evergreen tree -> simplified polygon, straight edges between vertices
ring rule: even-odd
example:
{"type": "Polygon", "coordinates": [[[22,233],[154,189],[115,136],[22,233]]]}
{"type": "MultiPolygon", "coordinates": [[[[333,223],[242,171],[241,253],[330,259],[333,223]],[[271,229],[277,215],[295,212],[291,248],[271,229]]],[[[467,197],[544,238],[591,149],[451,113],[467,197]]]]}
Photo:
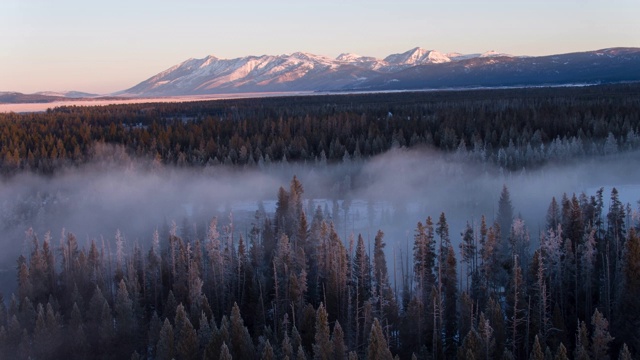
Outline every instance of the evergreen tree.
{"type": "Polygon", "coordinates": [[[162,360],[170,360],[174,358],[174,335],[173,328],[171,324],[168,319],[165,319],[164,323],[160,331],[159,338],[158,342],[156,346],[156,358],[162,360]]]}
{"type": "Polygon", "coordinates": [[[590,347],[590,341],[588,332],[586,324],[584,321],[581,321],[578,327],[576,338],[576,344],[574,352],[574,358],[577,360],[589,360],[590,358],[588,351],[587,351],[590,347]]]}
{"type": "Polygon", "coordinates": [[[638,353],[640,350],[640,337],[636,331],[640,326],[640,304],[638,300],[640,297],[640,265],[640,237],[637,235],[635,227],[631,227],[625,245],[625,253],[622,272],[623,278],[622,290],[618,310],[618,315],[616,323],[616,332],[614,332],[619,341],[626,343],[632,353],[638,353]]]}
{"type": "Polygon", "coordinates": [[[330,333],[328,321],[328,315],[322,303],[321,303],[316,313],[315,336],[315,341],[313,346],[314,360],[328,360],[334,358],[334,351],[333,344],[330,338],[330,333]]]}
{"type": "Polygon", "coordinates": [[[494,352],[495,346],[494,331],[490,324],[489,320],[485,318],[484,312],[481,312],[478,321],[478,334],[481,338],[482,350],[482,356],[477,359],[482,359],[489,360],[494,352]]]}
{"type": "Polygon", "coordinates": [[[376,310],[380,317],[383,324],[392,329],[389,332],[395,332],[396,323],[398,318],[398,308],[396,302],[395,296],[391,287],[389,280],[387,265],[384,252],[385,243],[383,238],[385,234],[379,230],[374,240],[374,256],[373,267],[375,288],[376,310]]]}
{"type": "Polygon", "coordinates": [[[274,360],[275,356],[274,351],[268,339],[267,339],[263,350],[261,356],[261,360],[274,360]]]}
{"type": "Polygon", "coordinates": [[[135,333],[136,320],[133,309],[133,303],[129,295],[124,279],[119,282],[114,306],[115,312],[115,319],[117,326],[117,342],[120,346],[119,349],[122,354],[130,354],[133,350],[133,346],[135,346],[135,333]]]}
{"type": "Polygon", "coordinates": [[[255,350],[247,328],[244,326],[244,322],[240,313],[240,309],[235,302],[232,309],[230,320],[231,322],[230,330],[231,352],[233,356],[242,359],[254,358],[255,350]]]}
{"type": "MultiPolygon", "coordinates": [[[[514,218],[514,212],[510,197],[510,194],[506,184],[504,184],[502,190],[498,204],[498,211],[496,216],[497,222],[499,226],[502,231],[501,243],[504,246],[506,246],[508,239],[509,234],[508,229],[510,229],[514,218]]],[[[504,250],[500,250],[504,253],[505,248],[504,250]]]]}
{"type": "Polygon", "coordinates": [[[561,214],[559,206],[555,197],[553,197],[547,211],[546,220],[546,229],[555,229],[560,224],[561,220],[561,214]]]}
{"type": "Polygon", "coordinates": [[[73,359],[83,359],[88,355],[86,354],[88,345],[84,328],[85,328],[80,309],[76,303],[74,303],[69,324],[70,335],[69,340],[70,344],[69,349],[70,357],[73,359]]]}
{"type": "Polygon", "coordinates": [[[630,352],[629,349],[626,344],[623,344],[622,348],[620,351],[619,355],[618,360],[632,360],[632,357],[630,352]]]}
{"type": "Polygon", "coordinates": [[[505,347],[506,341],[506,326],[502,309],[500,303],[496,301],[491,297],[488,302],[486,311],[489,323],[493,330],[495,341],[495,350],[493,354],[494,358],[497,358],[501,356],[505,347]]]}
{"type": "Polygon", "coordinates": [[[181,303],[177,309],[174,321],[175,329],[174,333],[175,353],[180,359],[191,360],[198,358],[198,338],[196,332],[187,316],[183,305],[181,303]]]}
{"type": "Polygon", "coordinates": [[[534,341],[534,343],[533,348],[529,357],[530,360],[544,360],[544,354],[542,350],[541,344],[540,344],[538,336],[536,334],[534,341]]]}
{"type": "Polygon", "coordinates": [[[447,254],[445,272],[443,273],[444,293],[444,314],[445,354],[450,358],[454,356],[457,347],[456,340],[456,335],[458,327],[457,310],[457,287],[458,289],[456,269],[457,267],[454,248],[449,244],[449,247],[446,253],[447,254]]]}
{"type": "Polygon", "coordinates": [[[479,335],[475,329],[471,328],[466,335],[463,340],[461,345],[458,349],[457,357],[461,360],[467,359],[471,358],[479,360],[484,358],[485,354],[482,348],[482,341],[479,335]]]}
{"type": "Polygon", "coordinates": [[[334,360],[345,360],[347,353],[347,347],[344,340],[345,335],[339,322],[335,321],[331,339],[333,345],[334,355],[334,360]]]}
{"type": "Polygon", "coordinates": [[[289,336],[287,332],[285,331],[283,336],[283,340],[281,345],[282,353],[283,357],[291,359],[294,359],[293,347],[289,336]]]}
{"type": "Polygon", "coordinates": [[[592,317],[591,322],[593,330],[592,332],[591,347],[591,357],[595,359],[600,359],[605,360],[609,359],[609,343],[614,339],[610,335],[608,329],[608,322],[598,310],[596,309],[592,317]]]}
{"type": "Polygon", "coordinates": [[[563,343],[560,343],[560,344],[555,357],[555,360],[568,360],[567,350],[563,343]]]}
{"type": "Polygon", "coordinates": [[[221,347],[220,355],[219,356],[219,360],[231,360],[233,359],[232,354],[231,356],[228,346],[227,347],[226,343],[223,343],[221,347]]]}
{"type": "Polygon", "coordinates": [[[392,360],[393,358],[388,346],[378,319],[376,318],[373,322],[371,329],[371,333],[369,339],[369,343],[367,353],[367,358],[369,359],[392,360]]]}
{"type": "Polygon", "coordinates": [[[435,278],[433,272],[435,261],[435,246],[433,224],[431,218],[427,217],[425,225],[418,221],[414,237],[413,257],[414,271],[414,276],[422,303],[426,303],[432,286],[435,284],[435,278]]]}

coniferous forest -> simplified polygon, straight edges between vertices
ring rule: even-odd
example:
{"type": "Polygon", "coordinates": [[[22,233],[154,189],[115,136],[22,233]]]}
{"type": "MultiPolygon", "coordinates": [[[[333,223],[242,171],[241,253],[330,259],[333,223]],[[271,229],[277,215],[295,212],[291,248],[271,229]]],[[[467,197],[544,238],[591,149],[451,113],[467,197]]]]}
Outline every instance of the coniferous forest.
{"type": "Polygon", "coordinates": [[[56,108],[43,113],[0,114],[1,228],[0,278],[11,278],[0,294],[0,359],[632,359],[640,356],[640,162],[640,84],[583,87],[370,94],[330,94],[317,96],[56,108]]]}

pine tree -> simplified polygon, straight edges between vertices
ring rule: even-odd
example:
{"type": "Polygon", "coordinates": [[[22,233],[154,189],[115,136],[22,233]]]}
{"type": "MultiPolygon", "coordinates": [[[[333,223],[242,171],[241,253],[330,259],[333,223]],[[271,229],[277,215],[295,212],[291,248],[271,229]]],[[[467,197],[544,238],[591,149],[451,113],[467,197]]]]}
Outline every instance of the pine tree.
{"type": "Polygon", "coordinates": [[[480,337],[475,328],[471,328],[466,335],[463,340],[461,345],[458,349],[457,357],[461,360],[468,359],[471,357],[478,360],[483,359],[485,355],[482,348],[482,341],[480,337]]]}
{"type": "Polygon", "coordinates": [[[632,353],[636,353],[640,352],[640,336],[637,335],[637,330],[640,326],[640,304],[638,300],[640,297],[640,265],[640,237],[637,235],[635,227],[631,227],[625,245],[625,253],[622,272],[623,278],[622,290],[618,310],[619,315],[615,322],[616,336],[619,341],[626,343],[632,353]]]}
{"type": "Polygon", "coordinates": [[[296,360],[306,360],[307,358],[306,354],[301,344],[298,348],[296,355],[296,360]]]}
{"type": "Polygon", "coordinates": [[[632,357],[630,352],[628,346],[624,343],[619,353],[619,355],[618,360],[632,360],[632,357]]]}
{"type": "Polygon", "coordinates": [[[491,297],[488,302],[486,311],[489,322],[493,330],[494,337],[495,341],[495,346],[493,355],[496,359],[501,356],[505,348],[506,338],[506,326],[502,309],[499,302],[498,302],[491,297]]]}
{"type": "Polygon", "coordinates": [[[413,252],[414,276],[422,303],[426,303],[432,286],[435,284],[435,278],[433,272],[435,261],[435,246],[433,224],[431,218],[427,217],[425,226],[420,222],[417,223],[417,227],[415,231],[413,252]]]}
{"type": "Polygon", "coordinates": [[[231,360],[233,359],[232,354],[231,356],[228,346],[227,347],[226,343],[223,343],[221,347],[220,355],[219,356],[219,360],[231,360]]]}
{"type": "Polygon", "coordinates": [[[201,315],[198,321],[199,324],[197,332],[198,346],[200,350],[200,353],[202,353],[206,347],[212,335],[212,330],[207,317],[205,313],[201,311],[201,315]]]}
{"type": "Polygon", "coordinates": [[[334,353],[334,360],[345,360],[346,355],[348,350],[344,339],[345,335],[339,322],[336,321],[333,329],[331,341],[332,341],[334,353]]]}
{"type": "Polygon", "coordinates": [[[460,244],[461,262],[465,264],[466,268],[466,284],[467,292],[469,292],[469,279],[471,275],[475,272],[476,268],[477,249],[475,240],[475,236],[474,231],[471,225],[467,221],[465,229],[461,234],[462,240],[460,244]]]}
{"type": "Polygon", "coordinates": [[[174,358],[174,337],[173,328],[169,320],[165,318],[165,320],[159,335],[159,339],[156,348],[156,358],[160,360],[170,360],[174,358]]]}
{"type": "Polygon", "coordinates": [[[98,330],[99,332],[98,341],[99,339],[99,351],[104,354],[110,350],[113,344],[114,336],[114,324],[113,317],[111,313],[111,309],[106,299],[102,307],[100,323],[98,330]]]}
{"type": "Polygon", "coordinates": [[[394,332],[396,323],[398,318],[398,310],[394,293],[389,281],[388,271],[384,251],[385,243],[383,238],[385,234],[379,229],[374,240],[374,257],[373,266],[375,289],[376,311],[379,315],[383,323],[388,327],[387,331],[394,332]]]}
{"type": "Polygon", "coordinates": [[[285,358],[294,359],[293,348],[290,338],[287,332],[284,332],[282,344],[281,343],[282,354],[285,358]]]}
{"type": "Polygon", "coordinates": [[[544,354],[538,337],[536,334],[534,341],[534,343],[533,348],[529,357],[530,360],[544,360],[544,354]]]}
{"type": "Polygon", "coordinates": [[[155,311],[154,311],[149,322],[147,338],[147,342],[149,350],[151,354],[155,355],[155,346],[158,342],[160,334],[163,324],[155,311]]]}
{"type": "Polygon", "coordinates": [[[481,338],[482,350],[482,356],[477,359],[482,359],[489,360],[494,352],[495,346],[495,340],[493,334],[494,331],[490,324],[489,320],[485,318],[484,312],[481,312],[478,321],[478,334],[481,338]]]}
{"type": "Polygon", "coordinates": [[[561,214],[559,206],[555,197],[552,197],[552,200],[548,208],[546,218],[546,229],[555,229],[560,224],[561,220],[561,214]]]}
{"type": "Polygon", "coordinates": [[[576,344],[574,352],[574,358],[577,360],[589,360],[590,358],[588,351],[586,350],[590,348],[590,341],[588,332],[586,324],[584,321],[581,321],[578,326],[576,337],[576,344]]]}
{"type": "Polygon", "coordinates": [[[191,360],[198,358],[198,340],[196,332],[191,323],[182,304],[180,304],[176,311],[176,316],[174,320],[175,327],[174,336],[175,350],[176,354],[180,359],[191,360]]]}
{"type": "Polygon", "coordinates": [[[567,350],[563,343],[560,343],[560,344],[555,357],[555,360],[568,360],[567,350]]]}
{"type": "Polygon", "coordinates": [[[244,359],[254,358],[255,350],[251,338],[242,318],[238,305],[234,303],[230,319],[231,323],[230,331],[231,347],[231,354],[237,358],[244,359]]]}
{"type": "Polygon", "coordinates": [[[83,359],[87,357],[87,343],[85,331],[82,317],[80,309],[76,303],[74,303],[71,314],[71,318],[69,322],[70,337],[69,338],[70,343],[70,347],[69,351],[73,359],[83,359]]]}
{"type": "Polygon", "coordinates": [[[445,272],[443,273],[444,293],[444,314],[445,354],[450,358],[454,356],[457,347],[456,340],[456,335],[458,327],[457,310],[457,305],[458,301],[457,296],[457,265],[453,246],[449,244],[449,247],[446,253],[447,254],[445,272]]]}
{"type": "Polygon", "coordinates": [[[121,279],[119,283],[114,306],[116,315],[115,318],[117,326],[117,343],[121,346],[119,349],[121,354],[127,354],[132,353],[135,339],[134,337],[135,333],[136,320],[134,316],[133,303],[129,295],[124,279],[121,279]]]}
{"type": "Polygon", "coordinates": [[[610,335],[608,329],[608,322],[598,310],[597,308],[592,316],[591,323],[593,328],[591,346],[591,357],[595,359],[600,359],[605,360],[609,359],[608,351],[609,349],[609,343],[614,339],[610,335]]]}
{"type": "Polygon", "coordinates": [[[379,322],[377,318],[375,318],[372,325],[367,354],[367,359],[391,360],[393,359],[392,355],[389,349],[381,327],[379,322]]]}
{"type": "Polygon", "coordinates": [[[496,217],[498,223],[502,231],[501,244],[507,245],[509,233],[508,229],[510,229],[514,218],[514,212],[510,197],[510,194],[506,184],[504,184],[502,190],[498,204],[498,211],[496,217]]]}
{"type": "Polygon", "coordinates": [[[364,338],[365,340],[367,330],[364,321],[364,317],[363,313],[365,305],[368,301],[371,295],[371,274],[369,258],[366,252],[363,238],[360,234],[358,237],[355,255],[352,264],[352,276],[354,285],[354,293],[352,297],[354,303],[353,307],[355,316],[351,317],[355,320],[355,339],[356,337],[355,347],[358,348],[365,345],[364,338]]]}
{"type": "Polygon", "coordinates": [[[274,360],[275,356],[274,351],[268,339],[267,339],[263,350],[261,356],[261,360],[274,360]]]}
{"type": "Polygon", "coordinates": [[[314,360],[328,360],[334,358],[333,351],[333,344],[330,338],[330,332],[328,322],[328,315],[322,303],[321,303],[316,313],[315,336],[315,341],[313,346],[314,360]]]}

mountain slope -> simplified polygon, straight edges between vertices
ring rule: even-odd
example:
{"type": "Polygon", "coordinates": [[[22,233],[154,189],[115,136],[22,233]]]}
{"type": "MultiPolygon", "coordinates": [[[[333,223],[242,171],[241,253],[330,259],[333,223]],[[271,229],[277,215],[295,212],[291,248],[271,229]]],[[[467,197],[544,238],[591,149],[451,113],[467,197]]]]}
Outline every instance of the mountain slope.
{"type": "Polygon", "coordinates": [[[615,48],[589,52],[575,53],[538,57],[516,57],[496,56],[480,57],[437,65],[416,66],[391,74],[382,75],[373,81],[366,81],[353,88],[361,90],[376,90],[475,87],[529,86],[610,83],[630,81],[640,81],[640,48],[615,48]]]}
{"type": "Polygon", "coordinates": [[[640,81],[640,48],[615,48],[587,52],[538,57],[517,57],[492,51],[479,54],[442,53],[417,47],[403,53],[390,55],[383,59],[346,53],[334,58],[299,52],[285,55],[273,55],[251,56],[233,59],[221,59],[211,55],[202,59],[189,59],[158,74],[129,89],[117,93],[118,95],[141,96],[158,96],[250,92],[303,91],[387,90],[462,87],[526,86],[531,85],[640,81]]]}

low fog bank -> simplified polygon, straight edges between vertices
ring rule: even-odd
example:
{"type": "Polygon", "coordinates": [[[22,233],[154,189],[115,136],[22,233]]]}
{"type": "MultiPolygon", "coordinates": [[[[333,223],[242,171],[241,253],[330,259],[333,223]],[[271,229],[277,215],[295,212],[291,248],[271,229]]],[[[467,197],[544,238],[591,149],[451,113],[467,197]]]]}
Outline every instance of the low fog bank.
{"type": "Polygon", "coordinates": [[[227,225],[233,213],[234,231],[244,234],[249,231],[256,210],[261,205],[269,215],[275,210],[277,193],[280,186],[288,190],[291,179],[295,174],[304,185],[307,212],[319,207],[335,221],[340,237],[360,233],[372,242],[376,231],[381,228],[386,235],[388,257],[411,252],[415,224],[430,215],[436,223],[441,211],[446,213],[452,241],[457,245],[466,220],[477,226],[483,213],[491,223],[496,215],[498,200],[504,184],[509,188],[514,209],[526,222],[533,241],[537,241],[551,198],[584,191],[590,196],[603,185],[607,200],[611,186],[621,186],[621,201],[631,203],[635,210],[640,196],[640,152],[580,160],[571,164],[549,165],[536,169],[510,173],[425,149],[417,150],[396,149],[366,161],[346,160],[339,164],[298,164],[276,163],[250,169],[215,167],[192,169],[159,166],[149,161],[126,159],[117,165],[98,163],[67,170],[52,177],[23,174],[3,181],[0,186],[0,225],[4,234],[0,239],[0,277],[13,272],[17,255],[25,249],[25,231],[32,227],[40,239],[50,230],[54,245],[60,241],[62,228],[75,234],[81,247],[93,239],[113,240],[117,229],[121,231],[129,247],[136,241],[148,250],[154,229],[167,229],[174,221],[180,231],[202,238],[212,217],[218,217],[220,226],[227,225]]]}

